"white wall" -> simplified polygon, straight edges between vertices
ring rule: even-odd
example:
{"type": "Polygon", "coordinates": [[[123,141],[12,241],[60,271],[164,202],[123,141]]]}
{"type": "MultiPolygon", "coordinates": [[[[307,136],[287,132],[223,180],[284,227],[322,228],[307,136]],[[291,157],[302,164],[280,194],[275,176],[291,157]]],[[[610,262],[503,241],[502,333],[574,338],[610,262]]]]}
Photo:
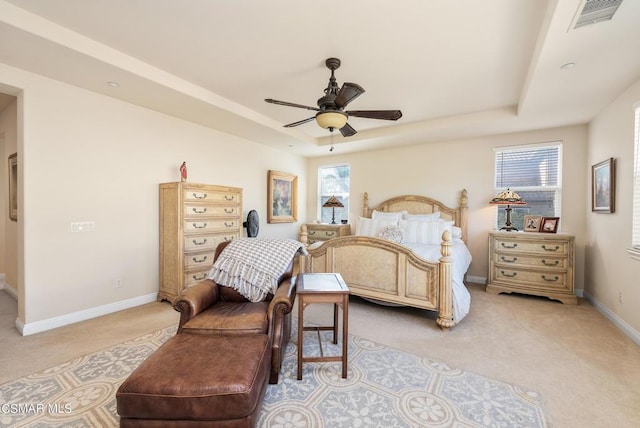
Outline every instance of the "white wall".
{"type": "MultiPolygon", "coordinates": [[[[633,175],[634,137],[634,117],[633,104],[640,102],[640,80],[624,92],[594,119],[589,126],[589,151],[588,164],[593,165],[611,157],[616,158],[616,169],[615,214],[602,214],[590,212],[590,195],[584,210],[589,212],[587,217],[586,256],[586,281],[585,290],[589,297],[622,328],[640,331],[640,262],[629,257],[626,250],[631,247],[633,175]],[[623,296],[623,303],[620,302],[620,292],[623,296]]],[[[584,181],[590,181],[590,168],[585,173],[584,181]]]]}
{"type": "MultiPolygon", "coordinates": [[[[24,313],[18,315],[27,324],[53,319],[157,292],[159,279],[158,248],[158,183],[180,180],[178,169],[183,160],[188,163],[189,181],[240,187],[244,189],[243,215],[255,208],[261,216],[260,237],[296,238],[299,224],[266,225],[267,170],[273,169],[298,175],[301,188],[306,188],[306,162],[303,158],[126,103],[0,64],[0,82],[22,89],[23,109],[18,108],[18,150],[24,175],[19,192],[22,202],[18,228],[24,232],[23,266],[19,266],[18,281],[24,284],[24,313]],[[70,233],[70,223],[75,221],[93,221],[97,227],[94,233],[70,233]],[[124,279],[123,288],[115,289],[115,278],[124,279]]],[[[305,205],[301,204],[298,216],[306,217],[305,205]]]]}
{"type": "Polygon", "coordinates": [[[584,175],[586,168],[587,131],[585,126],[575,126],[531,132],[434,143],[361,153],[339,155],[341,146],[337,145],[333,156],[310,159],[308,163],[307,211],[310,215],[306,221],[315,221],[317,190],[317,168],[322,165],[347,161],[351,166],[351,196],[350,221],[352,225],[362,212],[361,200],[364,192],[368,192],[371,207],[391,197],[406,194],[415,194],[433,197],[452,207],[457,205],[460,191],[466,188],[469,195],[469,214],[468,245],[474,259],[468,273],[471,277],[487,278],[488,231],[494,228],[496,207],[489,206],[488,201],[493,198],[494,160],[493,148],[497,147],[555,141],[563,141],[563,198],[560,231],[573,234],[576,238],[576,288],[581,292],[583,287],[585,216],[584,207],[586,203],[584,175]]]}

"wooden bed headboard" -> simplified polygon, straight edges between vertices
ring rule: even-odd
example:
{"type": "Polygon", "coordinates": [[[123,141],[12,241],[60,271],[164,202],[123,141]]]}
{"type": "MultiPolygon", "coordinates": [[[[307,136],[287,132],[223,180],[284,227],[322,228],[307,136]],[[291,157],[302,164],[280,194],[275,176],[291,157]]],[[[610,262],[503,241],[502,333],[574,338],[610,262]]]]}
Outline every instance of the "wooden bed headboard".
{"type": "Polygon", "coordinates": [[[440,217],[449,220],[453,220],[455,225],[462,229],[462,240],[467,243],[468,195],[466,189],[462,189],[459,199],[459,204],[457,208],[451,208],[439,201],[428,197],[417,195],[408,195],[398,196],[384,201],[374,208],[369,208],[368,195],[366,191],[363,196],[363,216],[369,218],[374,210],[386,212],[396,212],[405,210],[410,214],[427,214],[435,212],[441,212],[440,217]]]}

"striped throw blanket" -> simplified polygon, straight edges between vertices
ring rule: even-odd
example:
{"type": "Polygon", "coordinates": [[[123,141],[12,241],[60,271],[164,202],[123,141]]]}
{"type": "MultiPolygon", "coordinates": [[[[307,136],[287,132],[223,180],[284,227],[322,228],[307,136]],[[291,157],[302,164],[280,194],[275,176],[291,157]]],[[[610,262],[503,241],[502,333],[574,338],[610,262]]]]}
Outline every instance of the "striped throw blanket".
{"type": "Polygon", "coordinates": [[[286,270],[297,252],[305,254],[306,250],[303,244],[295,240],[288,239],[284,240],[249,238],[239,238],[230,242],[221,253],[211,269],[208,278],[221,285],[233,288],[253,303],[265,300],[268,294],[275,294],[278,286],[278,279],[286,270]]]}

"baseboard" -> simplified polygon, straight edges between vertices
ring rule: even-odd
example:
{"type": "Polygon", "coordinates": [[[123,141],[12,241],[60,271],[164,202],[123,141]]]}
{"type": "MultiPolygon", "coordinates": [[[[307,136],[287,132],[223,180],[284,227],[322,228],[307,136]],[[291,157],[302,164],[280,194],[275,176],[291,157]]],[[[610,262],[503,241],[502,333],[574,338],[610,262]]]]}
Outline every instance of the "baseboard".
{"type": "Polygon", "coordinates": [[[584,291],[584,298],[593,304],[596,309],[612,322],[612,323],[637,344],[640,345],[640,333],[610,310],[591,295],[584,291]]]}
{"type": "Polygon", "coordinates": [[[465,282],[468,282],[476,284],[486,284],[487,278],[485,277],[473,276],[467,275],[465,278],[465,282]]]}
{"type": "Polygon", "coordinates": [[[157,301],[157,293],[152,293],[147,295],[137,297],[105,305],[61,316],[25,324],[16,318],[15,325],[22,335],[25,336],[49,330],[71,324],[105,315],[123,310],[157,301]]]}

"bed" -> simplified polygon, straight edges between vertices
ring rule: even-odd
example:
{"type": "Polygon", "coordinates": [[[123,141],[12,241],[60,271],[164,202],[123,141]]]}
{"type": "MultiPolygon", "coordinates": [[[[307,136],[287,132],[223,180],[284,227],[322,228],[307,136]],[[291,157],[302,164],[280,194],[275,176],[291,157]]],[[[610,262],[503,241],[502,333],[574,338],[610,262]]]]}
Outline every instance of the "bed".
{"type": "MultiPolygon", "coordinates": [[[[414,307],[437,312],[436,323],[444,330],[449,329],[462,320],[469,310],[471,298],[463,280],[472,258],[466,245],[467,235],[468,196],[466,190],[461,190],[457,208],[451,208],[434,199],[417,195],[405,195],[386,200],[371,209],[367,192],[363,197],[363,214],[356,223],[354,235],[335,238],[309,246],[307,255],[301,256],[300,271],[306,273],[339,272],[349,286],[352,294],[378,303],[414,307]]],[[[308,243],[306,228],[303,224],[299,239],[304,245],[308,243]]]]}

